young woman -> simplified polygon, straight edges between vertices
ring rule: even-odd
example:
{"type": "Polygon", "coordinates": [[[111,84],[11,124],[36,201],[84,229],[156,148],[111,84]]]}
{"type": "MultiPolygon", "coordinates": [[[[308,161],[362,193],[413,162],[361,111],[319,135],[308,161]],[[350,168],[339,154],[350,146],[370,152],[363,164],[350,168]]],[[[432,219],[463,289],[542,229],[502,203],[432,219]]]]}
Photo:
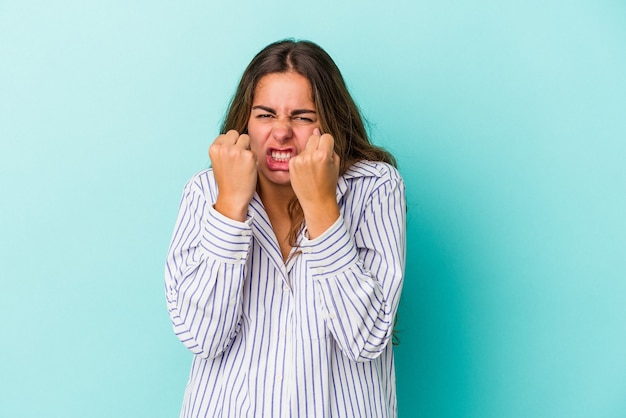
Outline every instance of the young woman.
{"type": "Polygon", "coordinates": [[[289,40],[272,43],[256,55],[244,72],[225,119],[221,133],[209,148],[212,168],[196,174],[186,185],[166,262],[166,290],[169,313],[177,336],[195,354],[184,398],[181,417],[397,417],[394,364],[391,337],[403,279],[405,255],[405,187],[391,155],[370,143],[358,110],[334,61],[316,43],[289,40]]]}

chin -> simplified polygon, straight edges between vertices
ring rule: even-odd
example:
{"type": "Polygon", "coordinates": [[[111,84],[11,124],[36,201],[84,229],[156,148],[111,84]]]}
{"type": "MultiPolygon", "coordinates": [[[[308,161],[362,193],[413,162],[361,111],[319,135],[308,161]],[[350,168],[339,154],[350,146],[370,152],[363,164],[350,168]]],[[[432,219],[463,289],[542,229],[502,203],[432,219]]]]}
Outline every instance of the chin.
{"type": "Polygon", "coordinates": [[[267,172],[263,174],[268,183],[280,186],[290,186],[290,176],[288,171],[276,171],[272,170],[267,172]]]}

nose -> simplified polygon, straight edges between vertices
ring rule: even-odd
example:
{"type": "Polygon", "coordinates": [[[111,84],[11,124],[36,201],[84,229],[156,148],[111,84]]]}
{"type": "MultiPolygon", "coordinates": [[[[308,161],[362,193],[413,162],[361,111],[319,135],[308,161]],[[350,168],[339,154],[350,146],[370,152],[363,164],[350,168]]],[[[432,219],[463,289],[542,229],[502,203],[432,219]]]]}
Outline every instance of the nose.
{"type": "Polygon", "coordinates": [[[291,122],[288,118],[276,118],[272,130],[272,134],[274,138],[278,141],[283,142],[291,138],[293,133],[291,122]]]}

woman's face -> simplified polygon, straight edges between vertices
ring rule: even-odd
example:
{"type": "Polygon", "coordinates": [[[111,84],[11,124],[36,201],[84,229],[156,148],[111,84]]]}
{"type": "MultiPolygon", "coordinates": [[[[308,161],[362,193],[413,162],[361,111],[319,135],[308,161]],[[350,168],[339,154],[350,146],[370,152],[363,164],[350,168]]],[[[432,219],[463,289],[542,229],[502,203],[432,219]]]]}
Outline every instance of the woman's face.
{"type": "Polygon", "coordinates": [[[251,112],[248,123],[248,131],[251,151],[255,154],[258,162],[259,182],[262,189],[268,187],[290,185],[289,172],[289,160],[303,150],[309,138],[319,126],[318,117],[312,96],[312,91],[309,81],[303,76],[294,72],[268,74],[260,79],[255,89],[251,112]]]}

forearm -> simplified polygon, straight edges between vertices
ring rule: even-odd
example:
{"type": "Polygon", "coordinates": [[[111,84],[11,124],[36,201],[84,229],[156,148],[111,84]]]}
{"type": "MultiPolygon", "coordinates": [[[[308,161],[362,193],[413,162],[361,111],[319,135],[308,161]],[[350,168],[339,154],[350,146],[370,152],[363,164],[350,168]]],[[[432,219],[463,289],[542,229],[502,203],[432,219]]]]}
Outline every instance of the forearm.
{"type": "Polygon", "coordinates": [[[219,355],[230,344],[237,333],[241,314],[241,302],[242,288],[247,269],[246,262],[251,240],[250,221],[244,222],[236,222],[226,218],[215,210],[198,190],[189,191],[184,196],[169,250],[165,270],[166,297],[169,312],[175,332],[184,344],[193,352],[204,357],[213,357],[219,355]]]}
{"type": "Polygon", "coordinates": [[[343,352],[355,361],[366,361],[376,358],[385,348],[391,335],[393,321],[398,304],[404,269],[404,255],[401,245],[395,245],[395,249],[389,249],[383,253],[358,248],[355,238],[351,236],[340,218],[332,228],[316,240],[309,241],[303,249],[303,255],[306,259],[308,275],[313,282],[319,314],[325,321],[330,332],[343,352]]]}
{"type": "Polygon", "coordinates": [[[319,202],[316,204],[303,207],[303,210],[307,228],[308,238],[312,240],[320,236],[332,226],[336,222],[340,215],[340,211],[334,195],[329,199],[324,202],[319,202]]]}
{"type": "Polygon", "coordinates": [[[167,306],[174,330],[177,336],[191,352],[204,357],[215,357],[222,353],[230,344],[236,335],[240,326],[242,285],[245,273],[244,265],[225,265],[213,260],[207,260],[199,265],[185,276],[177,278],[172,277],[168,282],[176,282],[178,286],[169,286],[167,293],[167,306]]]}

